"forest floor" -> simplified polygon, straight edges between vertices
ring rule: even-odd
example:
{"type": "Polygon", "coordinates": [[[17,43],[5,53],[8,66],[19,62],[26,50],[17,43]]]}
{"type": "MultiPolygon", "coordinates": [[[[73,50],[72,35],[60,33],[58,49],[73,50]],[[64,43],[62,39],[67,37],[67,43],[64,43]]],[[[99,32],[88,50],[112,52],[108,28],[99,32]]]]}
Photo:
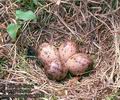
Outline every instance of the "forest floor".
{"type": "MultiPolygon", "coordinates": [[[[120,89],[119,91],[120,85],[120,0],[56,0],[0,0],[0,83],[14,83],[18,84],[19,83],[30,84],[34,85],[33,92],[37,93],[40,92],[41,96],[36,100],[120,100],[120,89]],[[64,80],[60,82],[56,82],[48,79],[45,74],[41,62],[37,58],[35,51],[39,44],[46,42],[53,42],[56,46],[66,39],[71,39],[75,41],[79,46],[80,52],[86,53],[90,55],[94,61],[94,66],[93,70],[91,70],[89,75],[84,75],[77,77],[73,77],[70,75],[64,80]],[[36,20],[31,20],[27,21],[17,20],[16,17],[16,10],[30,11],[34,12],[36,16],[36,20]],[[11,23],[18,23],[22,26],[19,29],[16,41],[13,41],[9,35],[7,29],[11,23]]],[[[33,100],[28,98],[28,100],[33,100]]]]}

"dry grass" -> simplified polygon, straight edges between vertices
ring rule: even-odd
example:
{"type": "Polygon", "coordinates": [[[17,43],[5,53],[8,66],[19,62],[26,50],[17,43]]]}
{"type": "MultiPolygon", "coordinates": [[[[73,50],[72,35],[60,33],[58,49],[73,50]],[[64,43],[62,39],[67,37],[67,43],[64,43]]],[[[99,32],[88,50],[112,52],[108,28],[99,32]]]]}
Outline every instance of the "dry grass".
{"type": "Polygon", "coordinates": [[[41,91],[45,95],[39,100],[100,100],[115,100],[114,96],[119,100],[120,98],[119,87],[120,89],[120,27],[120,4],[119,0],[64,0],[60,0],[56,3],[48,2],[46,1],[44,5],[40,6],[40,5],[35,6],[35,12],[38,17],[37,22],[29,21],[30,22],[25,22],[20,31],[20,34],[17,41],[15,43],[11,41],[6,31],[7,25],[12,22],[16,22],[14,14],[16,9],[20,8],[21,9],[26,9],[25,5],[14,2],[14,0],[2,0],[0,3],[0,58],[4,58],[6,62],[1,64],[0,66],[3,73],[1,74],[2,76],[4,72],[4,77],[1,78],[2,81],[10,82],[25,83],[35,84],[35,90],[33,91],[37,92],[41,91]],[[27,51],[29,46],[33,46],[33,47],[37,48],[39,44],[43,43],[45,41],[54,43],[57,46],[66,39],[73,39],[79,44],[79,48],[81,52],[88,53],[93,58],[94,62],[94,68],[89,76],[84,75],[80,77],[76,77],[69,79],[66,78],[64,81],[60,82],[51,81],[45,76],[44,71],[41,64],[35,62],[38,62],[36,58],[31,59],[27,58],[27,51]],[[114,6],[112,3],[112,1],[118,1],[114,6]]]}

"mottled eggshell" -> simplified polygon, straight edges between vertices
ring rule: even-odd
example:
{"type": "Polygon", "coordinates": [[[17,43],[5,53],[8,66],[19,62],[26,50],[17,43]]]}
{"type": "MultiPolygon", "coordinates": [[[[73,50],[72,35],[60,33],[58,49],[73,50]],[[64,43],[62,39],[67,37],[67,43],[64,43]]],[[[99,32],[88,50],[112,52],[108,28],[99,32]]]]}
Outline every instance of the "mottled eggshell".
{"type": "Polygon", "coordinates": [[[62,43],[59,48],[59,54],[62,61],[65,62],[69,59],[68,58],[75,54],[77,51],[76,44],[74,42],[70,41],[65,41],[67,42],[62,43]]]}
{"type": "Polygon", "coordinates": [[[77,53],[79,54],[76,54],[70,57],[65,64],[65,66],[67,66],[69,71],[74,75],[79,75],[83,74],[88,67],[92,64],[92,60],[89,58],[87,54],[77,53]]]}
{"type": "Polygon", "coordinates": [[[51,63],[53,60],[58,59],[59,59],[59,56],[58,51],[54,46],[49,44],[50,43],[44,43],[40,45],[38,51],[38,58],[42,60],[45,64],[51,63]]]}
{"type": "Polygon", "coordinates": [[[57,81],[62,79],[66,76],[68,69],[62,64],[60,59],[59,56],[58,51],[54,46],[47,43],[43,43],[43,44],[39,46],[38,54],[38,58],[42,60],[44,65],[44,68],[45,72],[49,79],[56,80],[57,80],[57,81]]]}
{"type": "Polygon", "coordinates": [[[60,60],[57,59],[53,61],[46,66],[45,67],[45,72],[49,79],[56,80],[58,81],[63,79],[63,77],[64,79],[68,71],[68,68],[63,65],[60,61],[60,60]]]}

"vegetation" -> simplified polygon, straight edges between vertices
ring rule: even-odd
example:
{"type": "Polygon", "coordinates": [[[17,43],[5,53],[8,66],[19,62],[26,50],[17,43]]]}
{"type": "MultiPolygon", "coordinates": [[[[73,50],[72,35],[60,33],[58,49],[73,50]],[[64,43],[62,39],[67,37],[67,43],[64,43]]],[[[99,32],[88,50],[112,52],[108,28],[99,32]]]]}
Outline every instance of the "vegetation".
{"type": "Polygon", "coordinates": [[[41,100],[58,100],[62,99],[67,100],[89,100],[93,99],[98,100],[120,100],[120,89],[119,91],[120,83],[120,0],[0,0],[0,81],[5,82],[3,81],[10,82],[23,83],[35,85],[34,86],[33,92],[40,92],[43,94],[38,98],[41,100]],[[57,48],[64,40],[68,39],[74,40],[79,46],[80,52],[86,53],[90,55],[94,61],[94,68],[91,70],[89,75],[85,74],[79,77],[70,78],[72,77],[69,73],[68,78],[60,82],[50,81],[45,75],[41,61],[37,59],[37,55],[35,52],[39,45],[45,42],[53,43],[57,48]]]}

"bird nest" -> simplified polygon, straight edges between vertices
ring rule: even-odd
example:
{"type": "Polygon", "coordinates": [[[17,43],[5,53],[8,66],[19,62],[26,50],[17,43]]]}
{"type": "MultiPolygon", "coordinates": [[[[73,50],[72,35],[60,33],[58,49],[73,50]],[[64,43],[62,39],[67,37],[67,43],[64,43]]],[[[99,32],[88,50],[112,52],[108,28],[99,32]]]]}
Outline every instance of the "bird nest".
{"type": "Polygon", "coordinates": [[[120,10],[120,2],[117,0],[99,0],[65,0],[67,1],[61,0],[58,3],[45,0],[44,4],[40,3],[42,5],[35,5],[35,12],[37,16],[37,21],[30,21],[24,22],[20,30],[18,38],[15,42],[10,39],[6,31],[7,24],[12,22],[16,22],[15,18],[14,13],[16,9],[33,9],[28,7],[23,3],[18,3],[10,0],[6,1],[2,0],[0,4],[0,26],[1,30],[0,33],[1,37],[0,38],[0,59],[4,62],[0,62],[1,70],[1,82],[6,82],[10,83],[10,82],[18,84],[18,83],[23,84],[30,84],[34,85],[33,91],[37,93],[38,92],[43,93],[39,98],[47,100],[79,100],[100,100],[104,99],[113,100],[110,98],[119,98],[120,68],[120,39],[119,30],[120,14],[119,16],[120,10]],[[67,39],[71,39],[75,41],[78,45],[79,51],[90,55],[94,62],[93,69],[88,72],[84,73],[82,76],[76,77],[69,75],[63,80],[59,82],[49,80],[46,76],[44,72],[43,66],[40,60],[38,60],[35,52],[37,48],[41,43],[45,42],[52,43],[56,46],[59,46],[62,41],[67,39]],[[112,1],[118,1],[114,5],[112,1]]]}

